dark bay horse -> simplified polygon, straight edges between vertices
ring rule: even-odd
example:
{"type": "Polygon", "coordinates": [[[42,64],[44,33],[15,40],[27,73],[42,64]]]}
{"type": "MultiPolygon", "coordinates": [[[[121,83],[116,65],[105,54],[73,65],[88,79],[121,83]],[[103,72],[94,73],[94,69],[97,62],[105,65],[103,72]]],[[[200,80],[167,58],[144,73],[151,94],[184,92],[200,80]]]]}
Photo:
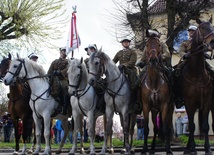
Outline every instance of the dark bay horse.
{"type": "Polygon", "coordinates": [[[189,139],[186,147],[185,154],[197,154],[195,147],[196,145],[194,139],[195,124],[194,123],[194,115],[197,109],[199,109],[199,114],[202,119],[202,124],[198,124],[202,126],[202,131],[205,135],[205,142],[204,146],[206,154],[212,154],[210,147],[208,135],[209,128],[208,119],[209,112],[213,103],[212,99],[213,91],[213,81],[211,77],[205,68],[205,61],[204,54],[207,50],[207,47],[211,41],[214,42],[214,30],[212,26],[209,22],[201,22],[197,29],[194,33],[192,40],[192,45],[190,51],[190,55],[186,65],[183,70],[181,80],[181,91],[184,98],[184,102],[189,121],[189,139]]]}
{"type": "MultiPolygon", "coordinates": [[[[22,135],[24,145],[23,147],[22,154],[25,154],[26,148],[26,144],[27,136],[28,123],[33,122],[29,120],[32,119],[32,111],[29,105],[30,95],[31,93],[27,90],[26,85],[22,84],[15,83],[9,87],[10,95],[9,93],[8,110],[9,114],[10,112],[10,117],[13,123],[15,131],[15,141],[16,145],[15,146],[15,150],[14,154],[18,154],[17,153],[19,150],[19,143],[21,134],[20,136],[18,133],[18,123],[20,117],[23,122],[23,133],[22,135]]],[[[8,58],[4,58],[1,62],[0,67],[0,76],[3,77],[5,76],[9,67],[11,59],[11,53],[10,55],[9,53],[8,58]]]]}
{"type": "Polygon", "coordinates": [[[146,67],[145,73],[142,78],[141,81],[140,88],[141,86],[141,99],[143,108],[143,112],[145,124],[144,133],[144,143],[143,152],[140,154],[145,154],[148,150],[148,145],[147,143],[149,131],[148,122],[149,124],[149,112],[151,112],[152,116],[152,120],[154,127],[154,135],[151,147],[150,153],[154,154],[155,150],[155,146],[156,136],[158,132],[159,131],[157,121],[156,123],[156,119],[158,112],[160,115],[160,119],[162,126],[160,129],[162,132],[164,137],[166,153],[167,155],[172,154],[170,147],[170,134],[172,126],[172,116],[174,108],[174,105],[172,101],[170,89],[166,78],[162,71],[161,51],[161,44],[159,38],[155,37],[149,37],[146,43],[147,66],[146,67]]]}

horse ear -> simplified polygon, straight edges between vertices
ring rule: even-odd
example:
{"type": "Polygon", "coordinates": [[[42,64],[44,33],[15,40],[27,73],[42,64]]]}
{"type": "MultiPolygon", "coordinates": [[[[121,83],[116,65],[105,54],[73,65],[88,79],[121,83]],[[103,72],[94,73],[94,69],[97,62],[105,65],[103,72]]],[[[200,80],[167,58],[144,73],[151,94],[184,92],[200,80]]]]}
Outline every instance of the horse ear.
{"type": "Polygon", "coordinates": [[[11,60],[12,57],[10,53],[7,55],[9,56],[7,57],[11,60]]]}
{"type": "Polygon", "coordinates": [[[146,36],[148,39],[149,35],[149,32],[147,28],[146,32],[146,36]]]}
{"type": "Polygon", "coordinates": [[[80,63],[81,65],[83,61],[83,57],[81,57],[80,63]]]}
{"type": "Polygon", "coordinates": [[[20,57],[18,53],[17,52],[17,57],[19,60],[20,57]]]}
{"type": "Polygon", "coordinates": [[[209,20],[209,21],[212,25],[212,14],[209,20]]]}
{"type": "Polygon", "coordinates": [[[102,52],[102,45],[101,47],[98,51],[98,52],[102,52]]]}

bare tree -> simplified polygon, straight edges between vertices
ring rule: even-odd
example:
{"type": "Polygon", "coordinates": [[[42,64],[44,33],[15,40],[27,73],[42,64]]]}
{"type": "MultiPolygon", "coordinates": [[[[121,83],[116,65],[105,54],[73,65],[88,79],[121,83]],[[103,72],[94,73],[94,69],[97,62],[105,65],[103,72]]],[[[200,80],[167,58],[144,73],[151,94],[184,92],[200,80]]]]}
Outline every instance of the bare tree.
{"type": "Polygon", "coordinates": [[[50,39],[57,39],[61,37],[61,32],[59,28],[63,26],[66,21],[66,17],[60,19],[59,17],[63,17],[65,10],[63,10],[64,0],[38,0],[34,1],[30,0],[1,0],[0,3],[0,45],[1,43],[0,49],[1,53],[10,50],[14,47],[18,48],[18,47],[22,48],[25,46],[32,49],[33,46],[36,50],[40,47],[54,47],[50,43],[50,39]]]}
{"type": "MultiPolygon", "coordinates": [[[[114,18],[118,18],[121,24],[121,27],[129,27],[132,31],[132,35],[134,31],[135,38],[137,36],[139,37],[135,39],[136,48],[143,50],[144,46],[145,39],[144,35],[146,29],[152,28],[156,28],[155,25],[157,25],[163,29],[164,27],[166,31],[166,38],[167,38],[166,42],[171,53],[173,50],[173,43],[174,39],[178,34],[182,30],[186,29],[189,24],[191,20],[195,20],[200,18],[201,13],[206,11],[207,8],[213,7],[213,0],[154,0],[127,0],[122,2],[121,0],[113,0],[118,10],[125,15],[126,18],[120,19],[125,16],[114,16],[114,18]],[[152,19],[159,15],[162,15],[165,14],[167,19],[163,19],[163,21],[156,23],[152,19]]],[[[125,34],[128,32],[123,30],[120,34],[125,34]]],[[[210,13],[206,12],[208,14],[210,13]]]]}

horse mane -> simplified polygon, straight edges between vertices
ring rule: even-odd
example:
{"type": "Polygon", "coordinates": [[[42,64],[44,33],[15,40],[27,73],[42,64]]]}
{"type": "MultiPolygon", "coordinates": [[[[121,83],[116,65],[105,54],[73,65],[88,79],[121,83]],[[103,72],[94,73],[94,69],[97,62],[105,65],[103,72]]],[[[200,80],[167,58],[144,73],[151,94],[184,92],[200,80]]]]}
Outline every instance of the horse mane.
{"type": "Polygon", "coordinates": [[[29,58],[26,58],[23,60],[33,67],[33,69],[37,71],[39,74],[39,75],[43,75],[41,76],[46,75],[46,72],[42,66],[33,61],[28,59],[29,58]]]}
{"type": "Polygon", "coordinates": [[[93,60],[95,57],[100,57],[98,58],[103,59],[101,60],[105,63],[109,61],[110,60],[111,60],[109,56],[100,50],[98,51],[93,53],[90,58],[93,60]]]}

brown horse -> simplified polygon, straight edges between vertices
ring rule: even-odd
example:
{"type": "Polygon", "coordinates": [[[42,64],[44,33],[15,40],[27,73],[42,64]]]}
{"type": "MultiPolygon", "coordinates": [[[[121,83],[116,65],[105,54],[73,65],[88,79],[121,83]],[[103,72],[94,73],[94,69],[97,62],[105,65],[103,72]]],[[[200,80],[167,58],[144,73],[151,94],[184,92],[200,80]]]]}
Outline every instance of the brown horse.
{"type": "MultiPolygon", "coordinates": [[[[9,87],[10,95],[9,93],[8,110],[9,114],[10,112],[10,117],[13,123],[15,131],[15,143],[16,143],[14,155],[19,149],[19,143],[21,134],[20,136],[18,133],[18,122],[20,118],[23,122],[23,133],[22,135],[24,146],[22,152],[22,154],[24,154],[26,150],[26,144],[25,146],[28,134],[27,136],[28,123],[31,122],[33,122],[29,120],[34,118],[32,118],[32,111],[29,105],[30,95],[31,94],[29,90],[30,89],[27,89],[25,84],[21,84],[15,83],[9,87]]],[[[8,58],[4,58],[1,62],[0,67],[0,75],[2,78],[6,74],[10,64],[11,59],[11,55],[9,53],[8,58]]],[[[35,140],[34,143],[35,145],[35,140]]]]}
{"type": "Polygon", "coordinates": [[[214,33],[213,28],[209,22],[201,22],[197,29],[194,33],[192,40],[192,46],[191,46],[189,58],[186,65],[183,70],[181,80],[181,91],[184,98],[184,102],[189,121],[189,139],[186,147],[185,154],[196,154],[194,136],[195,127],[194,120],[194,115],[197,109],[199,109],[199,118],[202,118],[202,124],[198,124],[202,126],[202,131],[205,135],[205,142],[204,146],[206,154],[212,154],[210,147],[208,135],[209,128],[208,119],[209,112],[211,108],[212,103],[213,85],[213,81],[211,77],[205,68],[205,61],[204,54],[207,50],[207,46],[211,41],[214,42],[214,33]]]}
{"type": "Polygon", "coordinates": [[[152,116],[152,120],[154,127],[154,135],[151,147],[150,153],[154,154],[155,150],[155,146],[156,136],[158,134],[159,128],[158,130],[158,125],[156,120],[158,112],[159,114],[160,112],[160,121],[162,125],[163,126],[159,129],[162,131],[164,137],[165,143],[166,154],[174,154],[171,152],[170,145],[170,134],[172,126],[172,116],[174,108],[173,102],[172,102],[170,90],[166,77],[162,71],[161,50],[161,44],[159,38],[155,37],[149,37],[147,41],[146,42],[146,47],[147,63],[145,73],[142,78],[141,81],[141,99],[143,108],[143,112],[145,124],[144,133],[144,143],[143,152],[140,154],[145,154],[148,150],[148,145],[147,143],[149,131],[148,122],[149,124],[149,112],[151,112],[152,116]]]}

